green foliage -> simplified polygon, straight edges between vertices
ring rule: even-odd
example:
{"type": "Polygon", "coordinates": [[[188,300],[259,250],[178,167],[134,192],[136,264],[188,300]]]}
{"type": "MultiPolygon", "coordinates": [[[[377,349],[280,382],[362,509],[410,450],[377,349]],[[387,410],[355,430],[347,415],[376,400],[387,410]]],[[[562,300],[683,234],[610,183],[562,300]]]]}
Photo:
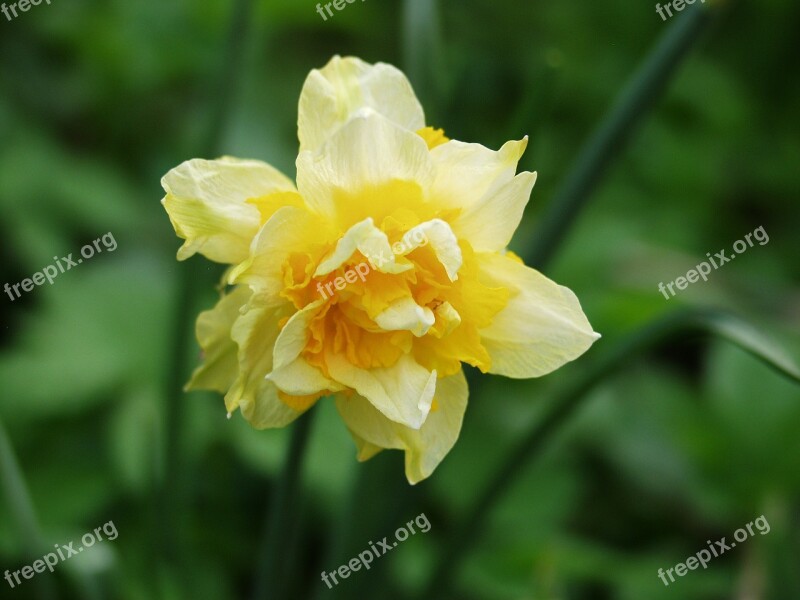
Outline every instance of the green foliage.
{"type": "MultiPolygon", "coordinates": [[[[45,552],[113,519],[120,536],[73,560],[51,577],[61,598],[248,598],[267,505],[288,444],[289,431],[253,431],[238,415],[228,422],[221,399],[213,394],[184,395],[177,511],[168,527],[180,556],[155,569],[159,554],[156,495],[165,472],[167,382],[178,289],[177,241],[161,206],[159,179],[171,166],[201,154],[224,60],[231,2],[42,2],[13,21],[0,20],[0,237],[2,282],[16,283],[110,230],[119,244],[13,302],[5,295],[0,341],[0,420],[9,434],[38,519],[45,552]]],[[[500,499],[454,583],[454,596],[466,599],[776,599],[800,597],[796,558],[800,553],[800,387],[723,339],[686,337],[633,361],[592,391],[573,420],[530,469],[521,464],[512,489],[500,499]],[[656,575],[763,514],[773,528],[665,588],[656,575]]],[[[727,326],[725,334],[790,370],[800,356],[797,258],[800,91],[787,71],[786,58],[796,55],[799,7],[788,0],[758,4],[729,2],[611,168],[546,273],[575,291],[596,330],[611,338],[680,307],[712,305],[732,310],[758,325],[757,333],[727,326]],[[771,239],[667,301],[656,289],[763,224],[771,239]]],[[[651,3],[583,3],[470,0],[357,2],[325,23],[310,2],[265,0],[257,2],[221,145],[222,153],[265,160],[292,175],[296,150],[296,102],[304,76],[337,53],[408,67],[432,122],[454,137],[497,147],[508,139],[532,136],[521,168],[539,171],[538,183],[512,249],[522,254],[576,153],[664,28],[651,3]]],[[[306,461],[291,598],[413,597],[424,588],[449,536],[511,447],[540,419],[550,399],[586,368],[580,361],[538,382],[472,378],[470,407],[459,443],[430,480],[408,490],[398,457],[386,452],[366,464],[356,464],[353,444],[330,403],[320,407],[306,461]],[[433,528],[408,540],[371,571],[358,573],[330,592],[319,580],[319,571],[332,569],[423,511],[433,528]]],[[[32,563],[4,489],[0,497],[0,573],[32,563]]],[[[215,301],[211,287],[180,310],[189,319],[215,301]]],[[[38,589],[28,583],[1,596],[35,599],[38,589]]],[[[603,339],[590,351],[602,356],[609,346],[603,339]]]]}

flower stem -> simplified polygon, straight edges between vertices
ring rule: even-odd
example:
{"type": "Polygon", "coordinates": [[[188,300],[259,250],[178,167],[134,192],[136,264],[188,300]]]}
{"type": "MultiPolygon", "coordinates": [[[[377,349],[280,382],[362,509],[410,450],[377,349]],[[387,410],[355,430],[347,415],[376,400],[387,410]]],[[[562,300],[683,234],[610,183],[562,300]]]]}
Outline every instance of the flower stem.
{"type": "Polygon", "coordinates": [[[526,263],[538,269],[544,268],[554,256],[560,244],[615,158],[620,154],[642,120],[658,99],[683,59],[710,19],[708,9],[698,4],[691,7],[677,18],[658,41],[641,66],[633,75],[598,128],[585,144],[572,166],[566,179],[540,219],[526,263]]]}
{"type": "MultiPolygon", "coordinates": [[[[176,325],[170,342],[172,346],[165,386],[166,405],[164,443],[164,466],[156,498],[156,537],[163,561],[159,567],[175,565],[179,559],[177,525],[183,467],[181,452],[182,447],[184,394],[183,388],[187,374],[187,357],[192,339],[194,316],[190,309],[201,287],[219,277],[217,270],[205,266],[197,258],[179,266],[172,322],[176,325]]],[[[226,48],[213,88],[208,92],[212,100],[207,131],[199,153],[210,157],[219,153],[222,137],[230,116],[230,108],[241,72],[243,51],[248,33],[253,0],[236,0],[227,37],[226,48]]]]}
{"type": "Polygon", "coordinates": [[[800,383],[800,368],[789,358],[759,336],[756,330],[732,316],[722,312],[705,309],[695,309],[672,313],[653,322],[623,339],[593,364],[589,365],[554,401],[544,417],[533,426],[508,454],[487,486],[449,538],[424,598],[444,598],[460,562],[478,538],[490,512],[521,472],[541,456],[546,445],[583,403],[596,385],[618,369],[674,337],[699,332],[711,333],[735,343],[761,360],[781,374],[800,383]]]}
{"type": "Polygon", "coordinates": [[[253,589],[253,600],[279,600],[287,595],[288,567],[291,563],[291,537],[299,518],[298,503],[297,499],[303,460],[308,444],[312,422],[316,411],[312,408],[299,418],[292,428],[291,438],[282,473],[273,494],[263,533],[255,575],[253,589]]]}
{"type": "MultiPolygon", "coordinates": [[[[40,555],[44,545],[33,505],[13,448],[2,423],[0,423],[0,481],[5,494],[10,518],[16,525],[19,532],[22,550],[26,558],[31,559],[40,555]]],[[[51,577],[44,576],[35,579],[36,595],[43,600],[55,600],[57,596],[51,577]]]]}
{"type": "Polygon", "coordinates": [[[445,72],[442,63],[441,40],[439,21],[438,0],[405,0],[403,4],[403,58],[405,70],[414,86],[415,90],[426,109],[429,124],[435,124],[430,118],[437,120],[442,118],[441,93],[441,73],[445,72]]]}

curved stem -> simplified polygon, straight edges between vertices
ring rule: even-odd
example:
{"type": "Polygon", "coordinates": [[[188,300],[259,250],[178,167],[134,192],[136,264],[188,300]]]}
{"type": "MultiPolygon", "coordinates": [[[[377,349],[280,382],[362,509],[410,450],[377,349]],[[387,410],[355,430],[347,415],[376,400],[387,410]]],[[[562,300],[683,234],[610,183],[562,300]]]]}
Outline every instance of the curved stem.
{"type": "MultiPolygon", "coordinates": [[[[180,555],[176,538],[177,522],[183,467],[181,454],[183,427],[184,384],[187,376],[187,356],[192,342],[194,317],[190,309],[198,291],[206,282],[210,284],[209,273],[216,275],[216,271],[208,268],[196,258],[179,267],[174,308],[172,318],[175,328],[172,333],[170,358],[164,395],[167,400],[165,419],[164,448],[164,466],[156,500],[156,536],[164,564],[171,565],[178,561],[180,555]]],[[[209,94],[212,99],[208,129],[200,151],[200,155],[211,156],[218,154],[223,133],[227,125],[233,98],[241,72],[242,56],[248,35],[253,0],[236,0],[227,37],[225,53],[222,58],[218,75],[209,94]]]]}
{"type": "Polygon", "coordinates": [[[281,477],[275,489],[265,524],[255,575],[253,600],[279,600],[287,595],[287,571],[291,561],[291,539],[299,516],[297,499],[303,460],[308,444],[312,422],[316,411],[312,408],[299,418],[292,428],[292,433],[281,477]]]}
{"type": "Polygon", "coordinates": [[[691,7],[683,14],[678,17],[656,44],[641,66],[634,74],[599,127],[585,144],[573,165],[564,183],[550,203],[541,218],[534,235],[532,248],[526,257],[526,263],[540,270],[553,258],[557,249],[612,162],[620,153],[642,119],[661,94],[680,63],[702,31],[709,18],[709,10],[698,5],[691,7]]]}
{"type": "MultiPolygon", "coordinates": [[[[34,507],[10,441],[1,422],[0,424],[0,482],[5,493],[10,516],[18,528],[22,549],[26,558],[38,557],[44,547],[34,507]]],[[[37,596],[43,600],[55,600],[57,596],[51,577],[44,576],[35,580],[35,584],[37,596]]]]}
{"type": "Polygon", "coordinates": [[[674,337],[700,331],[717,335],[735,343],[787,377],[800,383],[800,370],[793,361],[778,352],[762,339],[748,326],[729,314],[707,309],[693,309],[670,314],[629,335],[589,367],[558,396],[542,419],[534,425],[509,453],[450,538],[424,598],[444,598],[461,560],[477,540],[492,508],[506,492],[520,472],[540,456],[546,445],[587,398],[587,394],[596,385],[618,369],[674,337]]]}
{"type": "Polygon", "coordinates": [[[441,92],[442,84],[439,74],[443,72],[438,0],[405,0],[403,4],[403,58],[406,72],[414,85],[417,94],[426,108],[426,115],[431,124],[430,118],[441,119],[441,92]]]}

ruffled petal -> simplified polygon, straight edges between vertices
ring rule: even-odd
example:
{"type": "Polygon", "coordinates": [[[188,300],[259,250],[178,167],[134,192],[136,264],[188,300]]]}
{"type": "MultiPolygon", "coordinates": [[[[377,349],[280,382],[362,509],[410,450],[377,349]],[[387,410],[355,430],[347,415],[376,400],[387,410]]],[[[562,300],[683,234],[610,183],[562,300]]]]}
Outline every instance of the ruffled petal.
{"type": "Polygon", "coordinates": [[[467,404],[468,390],[463,371],[437,381],[434,408],[420,429],[413,429],[389,420],[366,399],[356,394],[349,398],[341,396],[337,397],[337,408],[357,444],[359,460],[366,460],[378,452],[380,448],[400,449],[405,451],[405,469],[408,482],[415,484],[430,476],[454,445],[459,435],[467,404]]]}
{"type": "Polygon", "coordinates": [[[251,294],[248,288],[242,286],[223,296],[213,309],[199,313],[196,325],[196,335],[203,352],[203,363],[194,371],[190,380],[185,386],[185,390],[213,390],[225,394],[234,382],[238,373],[237,346],[231,335],[231,330],[234,323],[240,315],[240,311],[246,304],[251,294]]]}
{"type": "Polygon", "coordinates": [[[257,429],[284,427],[305,412],[293,407],[279,397],[279,391],[275,384],[264,377],[273,369],[273,348],[280,331],[279,323],[290,315],[293,308],[289,303],[278,307],[252,307],[235,321],[232,332],[232,337],[239,346],[239,376],[224,399],[229,413],[239,407],[244,417],[257,429]]]}
{"type": "Polygon", "coordinates": [[[276,299],[285,288],[284,267],[292,253],[309,253],[315,256],[323,253],[327,241],[332,235],[325,222],[315,214],[306,209],[293,206],[284,206],[276,211],[257,233],[252,241],[249,256],[229,273],[229,283],[247,284],[260,296],[276,299]]]}
{"type": "Polygon", "coordinates": [[[395,67],[382,63],[371,65],[357,58],[334,56],[324,68],[312,70],[306,80],[300,96],[298,116],[298,134],[301,150],[316,150],[361,108],[368,107],[376,111],[403,129],[415,131],[424,127],[424,112],[406,76],[395,67]]]}
{"type": "Polygon", "coordinates": [[[374,214],[383,202],[394,210],[393,202],[386,204],[381,188],[397,182],[406,182],[415,189],[425,190],[433,183],[434,167],[426,143],[421,137],[400,127],[371,109],[361,109],[315,152],[301,151],[297,159],[297,181],[300,192],[309,207],[334,222],[342,223],[347,227],[369,215],[344,223],[341,215],[349,216],[352,208],[374,214]]]}
{"type": "Polygon", "coordinates": [[[363,396],[377,409],[389,419],[413,429],[420,429],[428,416],[436,386],[436,371],[429,371],[423,368],[408,355],[404,354],[390,367],[363,369],[355,366],[340,354],[331,353],[326,356],[326,364],[333,379],[356,391],[363,396]]]}
{"type": "Polygon", "coordinates": [[[448,223],[438,218],[420,224],[410,229],[403,237],[402,241],[395,244],[395,249],[403,249],[399,254],[405,255],[417,248],[429,244],[439,261],[444,267],[450,281],[455,281],[458,277],[458,272],[463,262],[462,252],[456,236],[448,223]]]}
{"type": "Polygon", "coordinates": [[[435,316],[431,308],[419,306],[411,297],[405,297],[391,303],[389,307],[376,316],[375,321],[381,329],[388,331],[395,331],[406,330],[411,332],[417,337],[423,337],[435,323],[435,316]]]}
{"type": "Polygon", "coordinates": [[[265,163],[252,160],[240,160],[226,157],[218,160],[193,159],[185,162],[173,169],[162,178],[162,185],[167,194],[162,200],[177,235],[185,241],[177,256],[179,260],[183,260],[199,252],[212,261],[231,264],[235,264],[247,258],[250,242],[260,226],[260,216],[258,208],[247,200],[281,193],[296,192],[294,184],[276,169],[265,163]]]}
{"type": "Polygon", "coordinates": [[[367,218],[351,227],[338,242],[333,253],[320,263],[314,274],[315,278],[329,274],[343,265],[358,251],[366,258],[372,268],[385,273],[401,273],[412,268],[412,264],[397,264],[386,234],[375,226],[372,218],[367,218]]]}

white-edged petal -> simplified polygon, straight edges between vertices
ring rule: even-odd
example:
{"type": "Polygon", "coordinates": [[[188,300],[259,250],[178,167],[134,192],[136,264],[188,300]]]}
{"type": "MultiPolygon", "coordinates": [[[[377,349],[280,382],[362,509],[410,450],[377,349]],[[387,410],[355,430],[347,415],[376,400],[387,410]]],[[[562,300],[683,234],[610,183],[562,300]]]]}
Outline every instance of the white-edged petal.
{"type": "Polygon", "coordinates": [[[276,368],[266,376],[268,380],[273,382],[280,390],[287,394],[298,396],[312,395],[327,390],[333,392],[342,390],[341,385],[329,379],[317,368],[306,361],[301,355],[283,367],[276,368]]]}
{"type": "Polygon", "coordinates": [[[294,313],[281,330],[274,345],[273,356],[273,368],[279,369],[293,362],[300,354],[307,344],[310,335],[309,326],[310,322],[318,313],[325,300],[320,299],[308,305],[302,309],[294,313]]]}

